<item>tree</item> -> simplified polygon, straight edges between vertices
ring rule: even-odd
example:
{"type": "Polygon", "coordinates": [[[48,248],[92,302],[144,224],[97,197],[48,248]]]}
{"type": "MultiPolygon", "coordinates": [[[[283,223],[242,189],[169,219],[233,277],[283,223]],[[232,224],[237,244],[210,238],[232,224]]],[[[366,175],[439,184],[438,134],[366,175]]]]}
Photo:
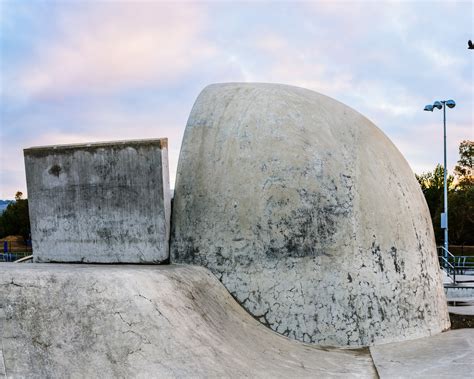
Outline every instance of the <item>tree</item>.
{"type": "Polygon", "coordinates": [[[450,192],[448,197],[449,207],[449,235],[450,243],[454,245],[474,245],[474,186],[470,185],[450,192]]]}
{"type": "Polygon", "coordinates": [[[459,153],[460,157],[456,166],[454,170],[458,184],[456,185],[459,187],[468,187],[474,185],[474,141],[465,140],[460,143],[459,149],[459,153]]]}
{"type": "MultiPolygon", "coordinates": [[[[436,239],[439,244],[443,239],[443,230],[440,225],[440,216],[444,209],[444,167],[438,164],[432,172],[424,173],[420,175],[415,174],[418,181],[424,194],[431,216],[436,239]]],[[[454,179],[450,174],[447,179],[448,189],[451,187],[454,179]]]]}
{"type": "MultiPolygon", "coordinates": [[[[460,156],[454,171],[455,176],[448,176],[448,217],[449,239],[451,244],[474,244],[474,141],[462,141],[459,147],[459,152],[460,156]]],[[[441,243],[444,239],[443,234],[443,230],[440,226],[440,216],[444,209],[443,192],[444,168],[438,164],[432,172],[424,173],[420,175],[416,175],[426,199],[431,215],[437,243],[441,243]]]]}
{"type": "Polygon", "coordinates": [[[474,141],[465,140],[460,143],[459,150],[460,157],[454,170],[456,178],[456,185],[449,197],[449,204],[453,217],[450,217],[449,230],[450,228],[450,237],[453,241],[453,244],[463,244],[474,245],[474,141]]]}
{"type": "Polygon", "coordinates": [[[10,235],[21,235],[26,240],[30,238],[30,226],[28,204],[28,199],[22,199],[23,193],[19,191],[15,195],[15,202],[9,204],[5,211],[0,216],[0,238],[10,235]]]}

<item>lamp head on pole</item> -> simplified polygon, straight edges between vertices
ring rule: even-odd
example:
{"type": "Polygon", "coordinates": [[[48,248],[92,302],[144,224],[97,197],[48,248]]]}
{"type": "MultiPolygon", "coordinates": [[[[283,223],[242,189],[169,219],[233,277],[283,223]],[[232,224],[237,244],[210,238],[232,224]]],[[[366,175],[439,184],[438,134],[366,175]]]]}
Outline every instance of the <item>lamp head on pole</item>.
{"type": "Polygon", "coordinates": [[[433,107],[437,108],[438,109],[442,109],[442,103],[439,101],[435,101],[433,105],[433,107]]]}
{"type": "Polygon", "coordinates": [[[444,104],[450,108],[454,108],[456,104],[454,100],[449,100],[444,104]]]}
{"type": "Polygon", "coordinates": [[[428,111],[433,112],[434,109],[436,108],[441,110],[442,108],[443,110],[443,104],[449,108],[454,108],[456,105],[455,101],[451,99],[450,100],[436,101],[431,105],[432,104],[429,104],[424,107],[424,111],[428,111]]]}
{"type": "Polygon", "coordinates": [[[424,111],[428,111],[432,112],[433,110],[433,105],[427,105],[424,107],[424,111]]]}

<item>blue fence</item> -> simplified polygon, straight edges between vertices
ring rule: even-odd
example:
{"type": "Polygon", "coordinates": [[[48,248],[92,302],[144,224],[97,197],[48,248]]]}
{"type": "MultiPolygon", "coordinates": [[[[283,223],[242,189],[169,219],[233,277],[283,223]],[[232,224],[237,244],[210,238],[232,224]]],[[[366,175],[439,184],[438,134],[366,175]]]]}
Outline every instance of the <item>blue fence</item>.
{"type": "Polygon", "coordinates": [[[16,241],[0,241],[0,262],[12,262],[24,257],[32,254],[32,247],[31,240],[27,240],[25,244],[21,243],[20,244],[16,241]]]}

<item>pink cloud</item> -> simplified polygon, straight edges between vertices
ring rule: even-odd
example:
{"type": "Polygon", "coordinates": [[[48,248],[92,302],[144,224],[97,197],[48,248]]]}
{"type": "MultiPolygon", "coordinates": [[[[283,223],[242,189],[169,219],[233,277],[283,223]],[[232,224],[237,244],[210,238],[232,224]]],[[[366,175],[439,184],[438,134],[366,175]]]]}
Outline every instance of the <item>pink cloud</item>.
{"type": "Polygon", "coordinates": [[[197,64],[213,56],[215,49],[202,35],[206,22],[206,14],[202,6],[193,4],[177,4],[146,2],[139,3],[96,3],[79,11],[75,8],[65,8],[58,21],[58,38],[52,42],[43,40],[37,48],[35,59],[23,66],[17,77],[20,81],[19,86],[25,96],[53,97],[71,93],[105,93],[134,87],[171,83],[188,72],[197,64]]]}
{"type": "Polygon", "coordinates": [[[163,105],[159,108],[148,109],[145,113],[134,110],[128,110],[120,105],[113,102],[107,102],[99,104],[90,105],[85,109],[70,109],[66,112],[69,119],[74,120],[76,125],[81,125],[80,129],[61,129],[61,123],[55,120],[55,116],[61,118],[65,115],[45,113],[21,115],[14,126],[19,130],[29,130],[20,141],[12,143],[0,142],[0,175],[6,179],[0,181],[0,199],[12,198],[17,190],[27,193],[26,188],[23,153],[23,149],[28,147],[61,144],[73,144],[91,142],[138,139],[161,138],[166,137],[169,141],[168,148],[171,186],[174,187],[177,166],[181,142],[187,117],[192,104],[175,103],[163,105]],[[8,168],[4,163],[8,161],[8,168]]]}

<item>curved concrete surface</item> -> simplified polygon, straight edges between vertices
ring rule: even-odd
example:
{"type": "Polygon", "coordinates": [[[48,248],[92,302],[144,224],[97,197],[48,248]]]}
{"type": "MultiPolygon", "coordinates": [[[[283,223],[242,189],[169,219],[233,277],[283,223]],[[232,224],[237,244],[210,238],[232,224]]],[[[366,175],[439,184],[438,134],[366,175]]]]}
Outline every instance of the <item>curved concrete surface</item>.
{"type": "Polygon", "coordinates": [[[7,377],[50,378],[80,377],[95,378],[127,377],[160,378],[219,377],[377,377],[368,349],[346,350],[317,347],[290,340],[273,332],[248,315],[234,300],[214,276],[205,268],[186,266],[128,266],[37,264],[0,264],[0,377],[5,372],[7,377]]]}
{"type": "Polygon", "coordinates": [[[450,327],[440,274],[430,215],[420,188],[410,167],[391,141],[372,123],[356,111],[330,98],[305,89],[275,84],[236,84],[212,85],[205,88],[195,102],[187,124],[179,161],[172,218],[171,259],[175,262],[198,264],[209,268],[244,307],[259,320],[277,332],[298,340],[325,345],[360,346],[399,341],[432,335],[450,327]]]}

